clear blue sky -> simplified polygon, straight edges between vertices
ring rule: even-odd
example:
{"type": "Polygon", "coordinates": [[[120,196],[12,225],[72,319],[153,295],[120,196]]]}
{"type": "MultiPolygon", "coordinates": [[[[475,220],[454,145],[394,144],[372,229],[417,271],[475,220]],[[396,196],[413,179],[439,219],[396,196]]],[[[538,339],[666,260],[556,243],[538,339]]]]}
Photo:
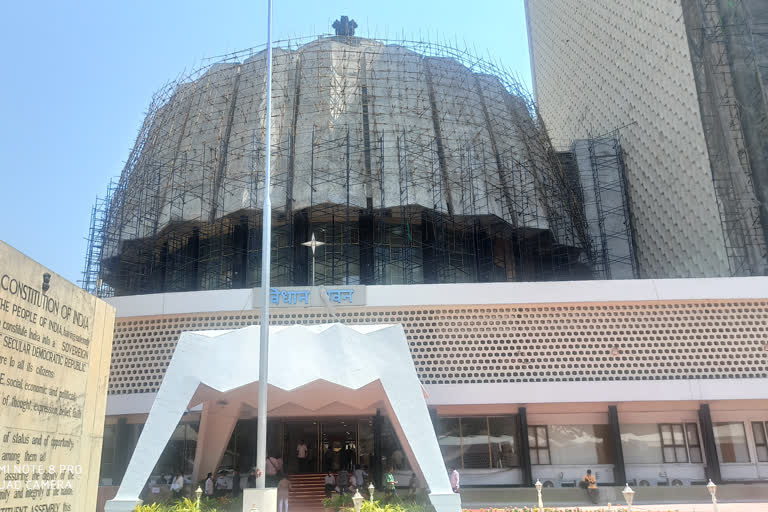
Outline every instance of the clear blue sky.
{"type": "MultiPolygon", "coordinates": [[[[0,238],[73,282],[81,279],[91,208],[97,195],[103,195],[111,177],[119,176],[153,93],[184,70],[194,68],[202,59],[263,44],[266,39],[266,3],[261,1],[242,2],[214,1],[124,1],[34,2],[6,2],[0,24],[0,45],[5,55],[0,90],[0,238]]],[[[275,1],[273,40],[331,32],[331,23],[343,13],[358,21],[358,35],[408,39],[455,40],[492,56],[530,85],[530,71],[523,0],[423,1],[275,1]]]]}

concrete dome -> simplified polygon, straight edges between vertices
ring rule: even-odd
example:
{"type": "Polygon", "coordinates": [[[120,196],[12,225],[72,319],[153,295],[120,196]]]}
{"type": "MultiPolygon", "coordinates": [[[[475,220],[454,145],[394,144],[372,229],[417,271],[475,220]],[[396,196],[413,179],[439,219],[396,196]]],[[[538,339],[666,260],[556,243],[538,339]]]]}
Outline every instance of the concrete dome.
{"type": "MultiPolygon", "coordinates": [[[[449,48],[424,45],[415,49],[357,37],[322,37],[297,47],[273,50],[272,199],[276,226],[296,226],[296,215],[306,216],[297,231],[311,230],[313,223],[343,218],[348,225],[363,218],[402,219],[406,232],[422,221],[409,219],[418,208],[450,220],[452,232],[485,223],[488,231],[508,230],[504,235],[489,234],[491,244],[524,244],[528,246],[579,245],[566,237],[573,213],[558,196],[568,196],[568,180],[554,172],[552,144],[531,116],[529,102],[514,93],[518,84],[489,64],[449,48]],[[523,240],[533,234],[549,233],[545,244],[523,240]]],[[[111,260],[111,273],[117,272],[115,258],[133,265],[156,259],[159,244],[181,248],[192,230],[227,232],[244,219],[254,226],[262,211],[266,96],[265,77],[265,50],[212,65],[188,79],[171,85],[154,100],[111,202],[102,260],[111,260]],[[168,241],[168,233],[180,234],[177,241],[168,241]]],[[[286,244],[292,246],[301,241],[290,227],[286,244]]],[[[345,245],[353,244],[355,236],[347,226],[345,245]]],[[[427,233],[427,246],[441,235],[427,233]]]]}
{"type": "MultiPolygon", "coordinates": [[[[409,204],[448,211],[457,215],[494,215],[516,225],[546,229],[547,223],[535,193],[534,181],[524,163],[532,160],[518,134],[521,127],[535,130],[524,101],[508,92],[497,77],[475,73],[452,58],[426,57],[407,48],[367,39],[322,38],[294,50],[274,50],[272,139],[273,207],[303,209],[313,203],[346,203],[346,155],[346,137],[349,130],[350,164],[350,206],[388,208],[409,204]],[[408,181],[407,197],[401,197],[402,181],[408,181]],[[311,160],[314,132],[314,166],[311,160]],[[314,191],[310,186],[314,171],[314,191]]],[[[244,209],[262,209],[261,181],[265,102],[265,51],[238,63],[214,64],[197,80],[179,85],[169,100],[148,120],[148,136],[124,185],[123,239],[148,237],[175,221],[211,221],[244,209]],[[159,208],[156,220],[140,211],[147,203],[138,197],[153,198],[159,208]]]]}

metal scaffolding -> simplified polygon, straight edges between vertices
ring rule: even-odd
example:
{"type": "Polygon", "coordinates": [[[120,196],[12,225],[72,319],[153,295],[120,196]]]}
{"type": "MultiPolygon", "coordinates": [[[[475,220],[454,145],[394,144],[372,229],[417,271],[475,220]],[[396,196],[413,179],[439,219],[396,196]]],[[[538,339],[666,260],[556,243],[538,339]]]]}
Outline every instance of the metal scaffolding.
{"type": "MultiPolygon", "coordinates": [[[[508,70],[465,49],[428,42],[370,40],[351,36],[322,36],[275,43],[272,129],[272,286],[308,285],[311,278],[311,255],[304,243],[314,234],[325,245],[317,251],[315,284],[395,284],[592,278],[589,256],[591,240],[581,194],[552,145],[530,97],[508,70]]],[[[256,48],[216,58],[216,62],[166,85],[154,98],[118,183],[94,207],[82,286],[100,296],[260,286],[263,150],[263,50],[256,48]]]]}
{"type": "Polygon", "coordinates": [[[683,5],[689,36],[689,44],[701,111],[703,127],[711,164],[713,184],[718,206],[730,273],[735,276],[768,274],[768,249],[766,243],[767,216],[761,222],[761,207],[754,183],[754,163],[750,161],[752,155],[760,153],[759,145],[765,144],[765,138],[758,135],[768,127],[760,75],[754,52],[755,46],[748,18],[742,0],[685,0],[683,5]],[[756,137],[750,148],[749,136],[756,137]],[[749,99],[754,98],[759,107],[749,99]]]}

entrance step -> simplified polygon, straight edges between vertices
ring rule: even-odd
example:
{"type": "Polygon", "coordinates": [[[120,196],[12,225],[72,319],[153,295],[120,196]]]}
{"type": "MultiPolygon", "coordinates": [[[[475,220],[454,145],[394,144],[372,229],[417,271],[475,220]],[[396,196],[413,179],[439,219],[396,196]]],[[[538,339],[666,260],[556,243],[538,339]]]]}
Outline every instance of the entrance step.
{"type": "Polygon", "coordinates": [[[322,502],[325,497],[325,486],[324,482],[325,474],[319,473],[312,473],[310,474],[304,474],[288,475],[291,485],[291,492],[289,500],[290,507],[292,511],[300,510],[303,512],[322,511],[322,502]]]}

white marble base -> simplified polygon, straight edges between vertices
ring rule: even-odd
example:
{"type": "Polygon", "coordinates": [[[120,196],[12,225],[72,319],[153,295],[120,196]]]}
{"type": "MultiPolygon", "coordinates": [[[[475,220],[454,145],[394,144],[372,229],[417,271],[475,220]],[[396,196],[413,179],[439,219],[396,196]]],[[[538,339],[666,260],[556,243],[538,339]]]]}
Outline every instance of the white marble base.
{"type": "Polygon", "coordinates": [[[243,512],[277,512],[277,488],[256,489],[248,488],[243,490],[243,512]]]}
{"type": "Polygon", "coordinates": [[[462,509],[460,494],[451,492],[443,494],[435,493],[429,493],[430,502],[431,502],[437,512],[460,512],[462,509]]]}
{"type": "Polygon", "coordinates": [[[142,504],[142,500],[120,500],[114,499],[106,502],[105,507],[105,512],[133,512],[136,507],[142,504]]]}

